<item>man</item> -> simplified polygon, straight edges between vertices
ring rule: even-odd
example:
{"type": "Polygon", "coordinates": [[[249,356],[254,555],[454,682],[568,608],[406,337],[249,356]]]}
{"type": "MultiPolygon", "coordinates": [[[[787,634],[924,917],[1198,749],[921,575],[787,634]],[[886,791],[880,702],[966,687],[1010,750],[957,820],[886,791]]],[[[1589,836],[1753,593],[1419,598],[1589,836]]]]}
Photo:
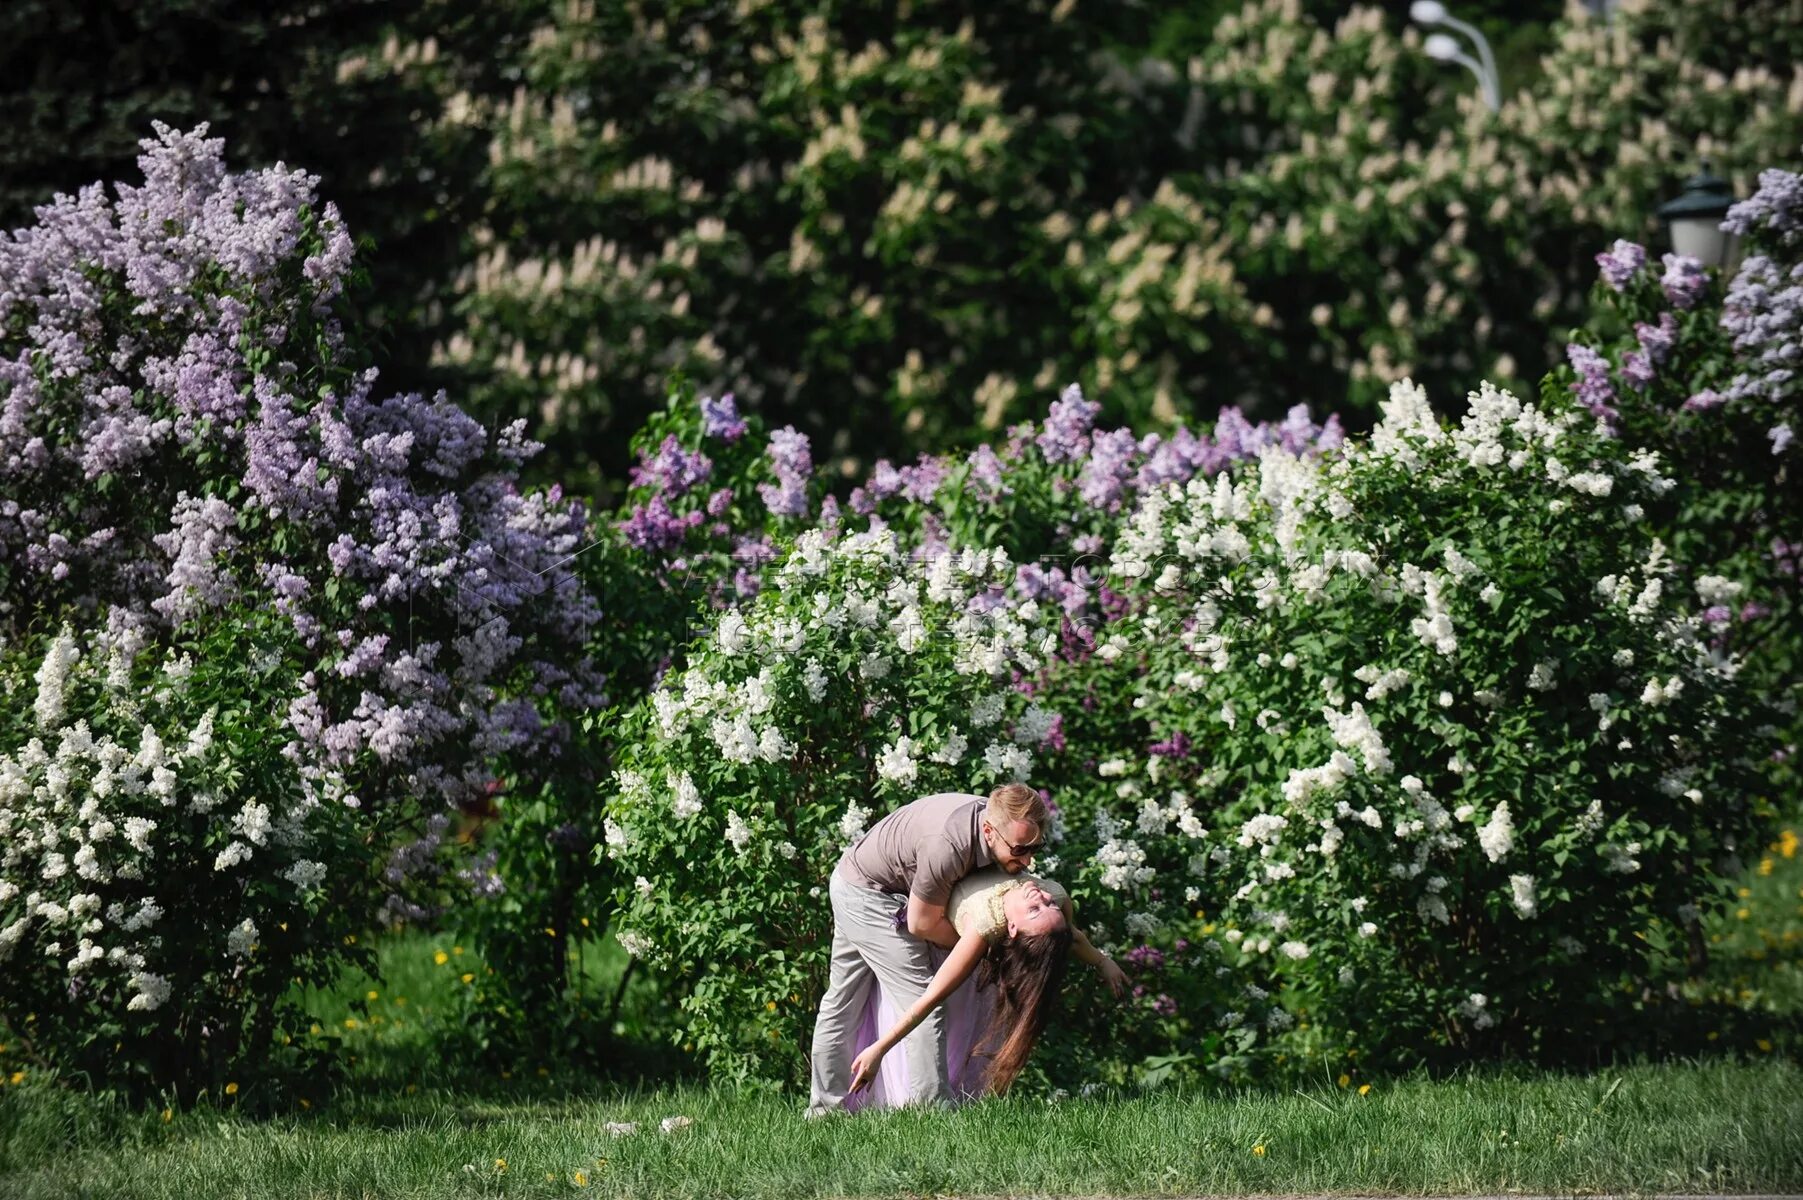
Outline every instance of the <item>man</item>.
{"type": "MultiPolygon", "coordinates": [[[[956,792],[921,798],[885,816],[841,857],[828,883],[834,927],[829,985],[819,1010],[812,1048],[809,1117],[841,1110],[849,1087],[854,1033],[874,983],[903,1010],[927,991],[933,972],[928,943],[951,949],[959,939],[946,911],[953,885],[973,871],[993,864],[1014,875],[1025,869],[1043,844],[1045,805],[1034,789],[1018,783],[998,787],[987,797],[956,792]]],[[[908,1103],[933,1104],[949,1101],[944,1010],[936,1008],[903,1042],[911,1090],[908,1103]]]]}

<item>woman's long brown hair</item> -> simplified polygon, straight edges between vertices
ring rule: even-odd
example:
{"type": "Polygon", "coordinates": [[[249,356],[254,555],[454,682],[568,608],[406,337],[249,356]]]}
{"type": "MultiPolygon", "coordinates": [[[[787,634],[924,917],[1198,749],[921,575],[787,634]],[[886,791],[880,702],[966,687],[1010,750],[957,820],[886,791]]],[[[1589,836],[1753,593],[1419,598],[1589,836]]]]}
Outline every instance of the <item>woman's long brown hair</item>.
{"type": "Polygon", "coordinates": [[[1045,1026],[1059,992],[1074,937],[1069,922],[1045,933],[1005,937],[992,946],[979,966],[978,985],[980,990],[996,989],[995,1033],[980,1053],[992,1059],[988,1084],[990,1092],[1004,1094],[1020,1072],[1045,1026]],[[999,1038],[999,1046],[987,1048],[999,1038]]]}

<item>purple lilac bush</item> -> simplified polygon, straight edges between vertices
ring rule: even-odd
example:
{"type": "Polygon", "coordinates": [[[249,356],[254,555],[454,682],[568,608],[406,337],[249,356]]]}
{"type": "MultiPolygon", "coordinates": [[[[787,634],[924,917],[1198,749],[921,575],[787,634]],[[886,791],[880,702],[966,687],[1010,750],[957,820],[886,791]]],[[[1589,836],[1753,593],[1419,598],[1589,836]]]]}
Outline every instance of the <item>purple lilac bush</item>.
{"type": "Polygon", "coordinates": [[[338,307],[358,275],[351,236],[334,206],[317,198],[315,176],[285,167],[230,173],[220,140],[161,126],[144,145],[142,185],[90,186],[39,208],[37,224],[0,236],[0,625],[9,638],[47,631],[66,617],[165,639],[228,603],[262,604],[289,620],[310,660],[281,696],[287,741],[270,749],[320,775],[344,779],[344,804],[406,807],[419,838],[389,863],[393,912],[419,912],[398,885],[428,861],[450,822],[447,807],[483,793],[501,756],[555,751],[570,737],[568,714],[600,702],[602,678],[583,648],[599,620],[598,602],[567,564],[589,545],[586,510],[557,491],[521,493],[518,469],[536,450],[519,422],[491,432],[442,395],[383,395],[338,307]]]}
{"type": "Polygon", "coordinates": [[[841,504],[824,473],[814,471],[808,438],[788,426],[764,436],[754,419],[740,416],[732,394],[698,400],[680,392],[639,436],[631,490],[613,525],[650,575],[682,595],[703,594],[717,607],[739,602],[757,593],[760,569],[776,559],[779,539],[815,525],[840,535],[892,527],[905,550],[924,561],[949,545],[996,544],[1023,566],[1015,587],[1019,599],[1054,600],[1076,617],[1094,600],[1097,581],[1084,565],[1142,496],[1164,484],[1208,476],[1255,458],[1265,446],[1331,452],[1345,436],[1337,415],[1317,425],[1304,405],[1296,405],[1283,421],[1252,423],[1236,408],[1223,408],[1213,430],[1134,434],[1129,428],[1096,429],[1100,406],[1072,384],[1052,402],[1046,420],[1013,425],[1001,444],[954,455],[922,455],[910,466],[879,459],[841,504]]]}

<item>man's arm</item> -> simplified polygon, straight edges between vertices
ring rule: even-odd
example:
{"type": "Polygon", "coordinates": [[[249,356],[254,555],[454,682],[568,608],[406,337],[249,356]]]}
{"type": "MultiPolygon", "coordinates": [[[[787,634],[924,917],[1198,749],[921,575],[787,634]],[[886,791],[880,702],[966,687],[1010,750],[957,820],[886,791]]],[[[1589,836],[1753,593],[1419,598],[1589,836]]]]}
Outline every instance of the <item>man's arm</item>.
{"type": "Polygon", "coordinates": [[[906,919],[907,931],[912,935],[947,949],[952,949],[958,945],[960,938],[951,921],[947,917],[945,904],[930,904],[918,895],[911,893],[908,898],[906,919]]]}

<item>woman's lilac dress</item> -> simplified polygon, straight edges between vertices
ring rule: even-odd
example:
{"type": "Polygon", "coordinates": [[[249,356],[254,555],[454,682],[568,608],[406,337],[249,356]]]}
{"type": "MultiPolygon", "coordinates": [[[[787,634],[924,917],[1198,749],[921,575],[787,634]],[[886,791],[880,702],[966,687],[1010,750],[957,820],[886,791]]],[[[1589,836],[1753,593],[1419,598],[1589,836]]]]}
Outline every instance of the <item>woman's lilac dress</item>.
{"type": "MultiPolygon", "coordinates": [[[[953,1103],[962,1103],[982,1095],[986,1087],[991,1059],[981,1051],[994,1051],[995,1045],[985,1045],[993,1030],[996,1013],[994,990],[977,987],[978,972],[974,971],[944,1003],[948,1076],[953,1103]]],[[[973,927],[993,928],[999,917],[999,895],[1027,876],[1009,876],[994,867],[974,874],[958,884],[947,908],[961,934],[973,927]]],[[[894,1051],[886,1054],[871,1085],[845,1097],[845,1110],[902,1106],[910,1094],[907,1055],[894,1051]]],[[[904,1013],[874,984],[854,1036],[853,1056],[875,1043],[883,1031],[892,1027],[904,1013]]],[[[935,972],[949,952],[935,945],[930,949],[935,972]]],[[[1057,897],[1064,897],[1063,889],[1049,881],[1038,881],[1057,897]]]]}

